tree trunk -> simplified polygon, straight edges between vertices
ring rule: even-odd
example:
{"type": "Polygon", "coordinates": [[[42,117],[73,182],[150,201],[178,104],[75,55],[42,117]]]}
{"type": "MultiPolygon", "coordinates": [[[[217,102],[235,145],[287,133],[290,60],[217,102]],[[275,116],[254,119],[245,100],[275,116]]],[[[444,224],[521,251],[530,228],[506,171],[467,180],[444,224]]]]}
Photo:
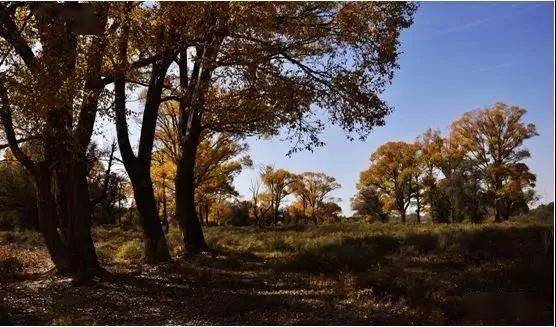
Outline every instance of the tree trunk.
{"type": "Polygon", "coordinates": [[[47,148],[48,162],[53,165],[55,174],[56,204],[58,219],[58,225],[62,234],[63,241],[66,245],[72,271],[77,279],[78,283],[84,282],[101,270],[91,236],[91,220],[92,212],[87,179],[88,172],[85,152],[75,151],[71,134],[71,119],[68,115],[69,109],[51,111],[49,115],[49,127],[53,134],[48,137],[47,148]],[[48,148],[48,144],[54,145],[48,148]]]}
{"type": "Polygon", "coordinates": [[[162,224],[159,218],[157,210],[152,181],[147,169],[134,168],[132,174],[130,174],[130,178],[133,188],[136,205],[140,218],[143,231],[144,251],[145,261],[150,264],[169,261],[170,257],[166,239],[162,228],[162,224]]]}
{"type": "Polygon", "coordinates": [[[313,222],[316,227],[318,224],[317,216],[315,212],[315,208],[313,208],[311,215],[311,219],[313,222]]]}
{"type": "MultiPolygon", "coordinates": [[[[162,61],[153,64],[144,108],[139,145],[138,156],[134,154],[130,143],[126,115],[126,102],[124,69],[114,78],[116,131],[120,151],[124,165],[132,184],[136,205],[140,216],[143,229],[144,249],[146,263],[155,263],[169,261],[170,257],[166,240],[162,229],[162,225],[158,214],[150,172],[151,158],[160,101],[167,69],[172,61],[172,57],[165,57],[162,61]]],[[[121,67],[125,67],[127,46],[127,41],[124,37],[119,47],[120,53],[121,67]]]]}
{"type": "Polygon", "coordinates": [[[206,226],[209,226],[209,214],[210,208],[208,204],[205,204],[204,207],[205,207],[204,209],[204,213],[206,222],[206,226]]]}
{"type": "Polygon", "coordinates": [[[68,244],[70,251],[72,264],[76,269],[78,280],[84,281],[100,271],[100,267],[91,234],[91,220],[92,212],[88,188],[87,177],[87,164],[84,160],[74,160],[70,163],[68,173],[70,182],[68,190],[70,193],[66,195],[69,217],[69,240],[68,244]]]}
{"type": "Polygon", "coordinates": [[[179,102],[179,149],[180,155],[177,161],[175,183],[176,210],[175,215],[182,231],[185,252],[198,253],[208,249],[197,213],[195,203],[195,166],[197,149],[199,144],[202,130],[202,118],[205,101],[205,95],[209,88],[214,67],[209,67],[205,65],[215,60],[218,53],[218,46],[223,40],[224,34],[211,36],[217,39],[215,43],[204,47],[198,46],[196,49],[198,58],[194,62],[190,78],[188,73],[187,52],[187,47],[182,47],[178,62],[180,81],[180,88],[183,94],[179,102]]]}
{"type": "Polygon", "coordinates": [[[163,195],[162,204],[163,208],[162,219],[162,227],[164,234],[168,233],[169,229],[168,213],[167,208],[167,201],[165,187],[163,190],[163,195]]]}
{"type": "Polygon", "coordinates": [[[138,211],[143,232],[144,249],[145,261],[150,264],[155,264],[161,262],[166,262],[170,260],[170,256],[166,240],[157,210],[152,181],[149,172],[141,171],[146,169],[137,167],[132,169],[127,169],[133,189],[136,207],[138,211]]]}
{"type": "Polygon", "coordinates": [[[498,205],[498,201],[496,201],[495,204],[494,208],[495,212],[495,218],[494,222],[498,223],[501,222],[502,222],[502,216],[499,209],[498,205]]]}
{"type": "Polygon", "coordinates": [[[418,193],[416,199],[417,200],[417,204],[416,213],[417,223],[421,223],[421,205],[420,196],[418,193]]]}
{"type": "Polygon", "coordinates": [[[185,141],[182,150],[183,154],[177,163],[175,180],[176,208],[176,217],[182,232],[185,253],[200,253],[209,249],[205,241],[202,229],[195,206],[195,195],[194,176],[195,158],[200,137],[198,129],[190,129],[190,133],[184,137],[185,141]]]}
{"type": "Polygon", "coordinates": [[[273,225],[276,226],[278,221],[279,204],[278,201],[276,201],[273,214],[273,225]]]}
{"type": "Polygon", "coordinates": [[[47,167],[41,167],[40,165],[35,179],[38,203],[38,211],[39,229],[45,240],[46,246],[57,271],[62,274],[67,274],[72,272],[72,268],[70,262],[66,246],[57,230],[57,218],[55,204],[55,199],[52,193],[52,177],[50,172],[47,167]]]}

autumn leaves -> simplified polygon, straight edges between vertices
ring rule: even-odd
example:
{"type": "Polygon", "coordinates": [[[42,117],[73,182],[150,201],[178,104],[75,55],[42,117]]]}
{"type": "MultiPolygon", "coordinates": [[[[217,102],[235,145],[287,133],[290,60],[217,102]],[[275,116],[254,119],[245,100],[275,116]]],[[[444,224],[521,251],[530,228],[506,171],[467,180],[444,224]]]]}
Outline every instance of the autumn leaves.
{"type": "Polygon", "coordinates": [[[358,193],[353,200],[353,207],[360,214],[384,221],[393,213],[405,222],[408,209],[414,208],[417,222],[420,222],[422,210],[427,212],[430,220],[437,222],[481,221],[489,215],[493,216],[496,222],[507,220],[513,215],[528,210],[528,206],[535,198],[534,190],[535,175],[530,172],[528,166],[522,161],[531,155],[523,146],[524,141],[537,135],[535,125],[524,123],[525,109],[500,103],[496,103],[493,107],[465,113],[461,118],[453,122],[448,136],[444,137],[437,131],[428,129],[416,142],[389,142],[383,145],[372,155],[370,168],[362,172],[358,186],[358,193]]]}

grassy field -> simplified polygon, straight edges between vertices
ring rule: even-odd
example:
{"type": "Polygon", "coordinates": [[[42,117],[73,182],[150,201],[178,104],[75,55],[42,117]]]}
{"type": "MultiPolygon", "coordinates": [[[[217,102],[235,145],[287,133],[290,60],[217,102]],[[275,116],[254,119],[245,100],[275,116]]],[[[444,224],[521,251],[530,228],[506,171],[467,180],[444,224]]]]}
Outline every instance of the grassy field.
{"type": "Polygon", "coordinates": [[[54,275],[39,236],[31,232],[0,232],[0,323],[9,324],[344,324],[553,324],[553,229],[551,225],[512,223],[493,225],[456,224],[452,225],[416,225],[343,223],[332,225],[268,229],[221,227],[211,227],[205,231],[212,253],[185,258],[180,256],[180,237],[176,228],[171,229],[168,238],[175,261],[152,268],[141,263],[141,234],[135,230],[122,231],[118,228],[96,228],[94,233],[98,254],[110,274],[84,287],[71,287],[69,280],[54,275]]]}

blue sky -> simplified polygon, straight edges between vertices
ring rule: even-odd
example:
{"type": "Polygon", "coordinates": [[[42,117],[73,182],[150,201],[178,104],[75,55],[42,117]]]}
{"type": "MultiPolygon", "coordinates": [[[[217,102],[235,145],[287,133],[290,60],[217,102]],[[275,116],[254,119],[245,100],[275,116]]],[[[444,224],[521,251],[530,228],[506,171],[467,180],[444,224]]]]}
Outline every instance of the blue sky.
{"type": "Polygon", "coordinates": [[[416,14],[413,26],[402,34],[402,54],[399,61],[400,65],[392,84],[383,97],[396,109],[386,120],[386,126],[375,129],[365,142],[357,141],[349,142],[340,128],[330,127],[321,135],[327,145],[312,152],[302,152],[286,157],[290,144],[279,139],[267,140],[249,139],[250,154],[255,164],[255,169],[244,171],[236,180],[236,186],[240,194],[248,195],[251,182],[257,175],[259,166],[269,164],[298,173],[305,171],[319,171],[335,177],[343,186],[332,195],[340,198],[344,214],[351,214],[350,199],[354,194],[360,171],[368,167],[370,154],[382,144],[391,140],[413,140],[429,127],[445,130],[453,120],[470,110],[489,106],[499,101],[525,108],[528,112],[525,119],[536,124],[540,135],[528,141],[525,145],[531,150],[532,158],[527,161],[538,179],[537,190],[545,202],[554,200],[554,123],[553,2],[506,3],[494,2],[443,3],[422,3],[416,14]]]}

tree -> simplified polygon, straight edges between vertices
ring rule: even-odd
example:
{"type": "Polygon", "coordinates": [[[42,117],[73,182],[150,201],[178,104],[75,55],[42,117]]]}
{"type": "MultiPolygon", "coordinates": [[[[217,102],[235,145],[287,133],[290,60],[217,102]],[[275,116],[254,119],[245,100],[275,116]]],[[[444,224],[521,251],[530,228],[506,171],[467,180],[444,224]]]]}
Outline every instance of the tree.
{"type": "MultiPolygon", "coordinates": [[[[198,149],[195,171],[195,196],[199,218],[205,218],[203,223],[208,224],[209,213],[213,204],[222,197],[226,198],[238,195],[233,184],[233,180],[244,168],[252,165],[250,157],[244,154],[248,151],[247,145],[242,142],[241,138],[227,133],[216,133],[207,131],[201,135],[202,139],[198,149]]],[[[153,179],[156,185],[172,190],[171,197],[175,207],[173,188],[166,183],[175,179],[177,167],[179,142],[177,138],[177,108],[176,102],[167,102],[162,105],[162,109],[158,117],[155,144],[157,149],[154,155],[153,168],[153,179]]]]}
{"type": "Polygon", "coordinates": [[[371,155],[371,164],[369,169],[362,172],[359,180],[360,189],[371,186],[380,192],[384,210],[388,212],[393,209],[397,211],[401,217],[401,221],[405,223],[406,217],[406,212],[411,203],[414,192],[414,178],[417,168],[417,162],[416,158],[417,146],[414,144],[403,142],[387,142],[381,146],[371,155]]]}
{"type": "Polygon", "coordinates": [[[421,223],[421,216],[423,205],[423,198],[425,190],[425,184],[427,180],[426,168],[427,166],[426,162],[427,160],[424,155],[420,150],[420,145],[417,141],[414,145],[415,150],[415,163],[412,172],[413,180],[411,184],[412,190],[412,195],[415,201],[415,209],[416,219],[417,223],[421,223]]]}
{"type": "Polygon", "coordinates": [[[114,77],[114,103],[116,127],[118,142],[123,163],[132,185],[136,205],[141,218],[143,233],[145,258],[147,262],[153,263],[167,261],[170,257],[161,222],[158,213],[151,174],[151,164],[156,124],[160,105],[163,101],[162,97],[167,72],[177,53],[173,48],[173,26],[166,21],[165,8],[136,6],[126,2],[122,7],[118,41],[115,59],[117,71],[114,77]],[[137,85],[146,85],[146,90],[137,155],[133,151],[130,141],[128,131],[126,101],[126,83],[137,85]],[[155,58],[149,61],[150,69],[146,72],[137,76],[130,63],[135,57],[139,57],[137,62],[146,58],[155,58]],[[145,24],[146,20],[150,20],[149,24],[145,24]]]}
{"type": "Polygon", "coordinates": [[[320,204],[319,207],[318,212],[319,210],[319,216],[321,217],[322,221],[337,222],[339,221],[340,215],[342,211],[341,207],[335,202],[331,201],[325,201],[320,204]]]}
{"type": "Polygon", "coordinates": [[[278,221],[279,210],[283,199],[290,193],[289,185],[295,181],[295,175],[284,169],[276,169],[271,166],[266,166],[261,173],[261,178],[268,196],[269,206],[272,211],[272,222],[275,226],[278,221]]]}
{"type": "Polygon", "coordinates": [[[289,222],[294,224],[298,224],[300,221],[304,221],[305,224],[309,223],[308,222],[308,218],[306,214],[306,209],[307,205],[306,202],[303,202],[302,198],[298,198],[289,205],[286,210],[287,210],[288,216],[290,218],[289,222]]]}
{"type": "Polygon", "coordinates": [[[16,227],[34,229],[38,229],[36,198],[35,189],[32,177],[13,156],[8,149],[4,155],[4,159],[0,161],[0,229],[11,229],[16,227]]]}
{"type": "Polygon", "coordinates": [[[257,180],[252,180],[250,188],[251,194],[251,211],[255,225],[259,226],[263,226],[265,222],[265,218],[268,211],[272,208],[272,204],[268,196],[261,191],[262,183],[260,179],[255,179],[257,180]]]}
{"type": "Polygon", "coordinates": [[[523,146],[524,141],[537,135],[535,124],[527,124],[522,121],[526,111],[516,106],[509,106],[503,103],[496,103],[493,107],[469,112],[452,124],[451,133],[466,151],[466,155],[480,173],[486,185],[486,194],[493,209],[496,223],[508,219],[515,212],[514,201],[521,202],[520,208],[524,206],[524,199],[528,197],[524,192],[525,189],[533,187],[535,179],[534,175],[530,173],[528,168],[522,161],[531,155],[523,146]]]}
{"type": "Polygon", "coordinates": [[[418,141],[423,167],[425,174],[423,180],[425,188],[424,198],[433,222],[459,222],[466,220],[478,222],[482,220],[484,213],[484,205],[480,175],[474,166],[466,157],[466,150],[454,135],[443,137],[438,130],[429,129],[422,135],[418,141]]]}
{"type": "Polygon", "coordinates": [[[88,167],[88,173],[87,177],[89,188],[91,206],[93,210],[93,215],[96,221],[102,223],[115,223],[120,210],[119,205],[125,198],[124,190],[125,179],[121,176],[113,171],[114,157],[116,149],[116,143],[114,140],[108,149],[100,148],[96,142],[91,142],[87,153],[88,167]],[[103,162],[106,161],[106,167],[103,162]]]}
{"type": "Polygon", "coordinates": [[[528,166],[523,163],[516,163],[507,167],[504,173],[507,179],[500,191],[500,215],[503,220],[508,220],[512,215],[529,212],[529,205],[538,200],[533,188],[536,180],[536,176],[529,172],[528,166]]]}
{"type": "Polygon", "coordinates": [[[75,274],[81,282],[100,270],[90,232],[91,207],[88,193],[86,154],[93,130],[95,118],[102,101],[105,82],[103,78],[104,58],[114,24],[109,22],[110,4],[46,3],[14,3],[0,4],[0,40],[3,60],[0,78],[0,118],[7,141],[14,156],[34,178],[37,189],[39,225],[51,257],[58,271],[75,274]],[[19,141],[31,137],[36,138],[41,145],[40,157],[34,160],[19,147],[19,141]],[[81,11],[93,18],[78,24],[62,12],[78,12],[81,11]]]}
{"type": "Polygon", "coordinates": [[[383,222],[383,223],[388,221],[388,213],[384,211],[383,204],[380,198],[380,194],[377,188],[371,185],[361,185],[361,183],[357,183],[357,192],[355,196],[351,199],[352,204],[352,208],[358,215],[366,217],[371,220],[383,222]]]}
{"type": "Polygon", "coordinates": [[[322,173],[310,172],[305,172],[299,175],[298,175],[290,185],[290,191],[298,196],[300,202],[303,208],[303,216],[307,215],[307,209],[309,212],[308,216],[312,220],[314,224],[318,223],[320,210],[328,196],[331,192],[341,187],[335,178],[322,173]]]}
{"type": "Polygon", "coordinates": [[[230,219],[229,223],[233,226],[245,226],[249,225],[249,210],[251,207],[250,201],[236,201],[232,203],[232,210],[230,219]]]}
{"type": "Polygon", "coordinates": [[[195,208],[194,170],[197,150],[204,130],[244,134],[276,134],[283,125],[297,145],[294,149],[307,148],[322,144],[317,135],[324,125],[312,111],[321,108],[328,110],[331,122],[363,137],[376,125],[382,125],[391,108],[378,97],[391,79],[397,64],[399,31],[410,26],[415,5],[410,3],[292,3],[245,4],[235,3],[172,4],[175,15],[188,30],[179,50],[179,85],[175,93],[179,106],[179,158],[175,182],[176,196],[176,216],[184,232],[185,248],[196,253],[206,247],[195,208]]]}

